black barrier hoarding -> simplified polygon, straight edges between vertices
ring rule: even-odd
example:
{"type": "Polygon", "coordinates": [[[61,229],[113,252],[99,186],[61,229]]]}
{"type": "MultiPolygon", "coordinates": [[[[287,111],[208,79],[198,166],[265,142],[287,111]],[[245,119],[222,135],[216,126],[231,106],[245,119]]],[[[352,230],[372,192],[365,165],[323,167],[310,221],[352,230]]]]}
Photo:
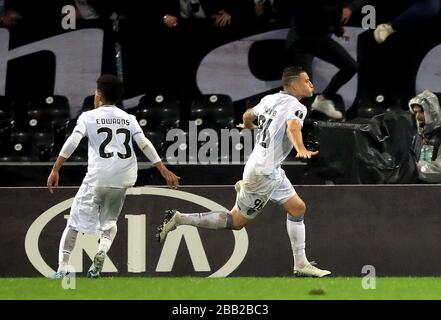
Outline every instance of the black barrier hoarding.
{"type": "MultiPolygon", "coordinates": [[[[183,187],[178,190],[153,187],[130,188],[118,225],[118,232],[103,269],[108,275],[133,276],[200,276],[204,277],[245,276],[290,276],[292,269],[292,255],[285,224],[285,215],[279,207],[269,203],[262,214],[245,229],[238,231],[222,230],[218,231],[198,229],[188,226],[182,226],[176,231],[171,233],[163,245],[156,242],[154,236],[156,226],[163,220],[163,211],[168,208],[177,208],[184,212],[202,212],[212,210],[229,210],[234,203],[235,193],[233,186],[205,186],[201,187],[183,187]]],[[[439,213],[439,198],[440,186],[299,186],[295,188],[308,205],[305,219],[307,234],[307,255],[309,259],[317,261],[321,267],[331,270],[335,276],[360,276],[364,266],[374,266],[377,276],[421,276],[438,275],[441,269],[441,217],[439,213]]],[[[0,239],[0,277],[16,277],[49,275],[56,267],[59,241],[77,188],[59,188],[52,196],[43,188],[0,188],[0,206],[1,210],[0,239]]],[[[84,275],[97,248],[97,237],[80,235],[71,261],[77,272],[84,275]]]]}

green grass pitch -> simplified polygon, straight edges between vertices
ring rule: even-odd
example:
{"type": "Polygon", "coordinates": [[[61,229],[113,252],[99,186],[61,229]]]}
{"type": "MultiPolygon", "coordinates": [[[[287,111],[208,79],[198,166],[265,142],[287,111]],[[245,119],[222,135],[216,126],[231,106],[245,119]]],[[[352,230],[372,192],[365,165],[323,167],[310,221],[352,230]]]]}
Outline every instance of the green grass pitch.
{"type": "Polygon", "coordinates": [[[231,300],[235,299],[246,300],[294,300],[317,299],[349,300],[372,299],[378,300],[387,299],[441,299],[441,278],[429,277],[408,278],[402,277],[382,277],[376,278],[375,289],[362,289],[362,278],[347,278],[341,277],[317,279],[305,278],[263,278],[247,277],[210,279],[206,278],[184,277],[176,278],[156,277],[152,278],[144,277],[105,277],[98,279],[90,279],[79,277],[75,279],[75,289],[63,289],[61,280],[51,280],[43,278],[0,278],[0,299],[130,299],[167,300],[231,300]]]}

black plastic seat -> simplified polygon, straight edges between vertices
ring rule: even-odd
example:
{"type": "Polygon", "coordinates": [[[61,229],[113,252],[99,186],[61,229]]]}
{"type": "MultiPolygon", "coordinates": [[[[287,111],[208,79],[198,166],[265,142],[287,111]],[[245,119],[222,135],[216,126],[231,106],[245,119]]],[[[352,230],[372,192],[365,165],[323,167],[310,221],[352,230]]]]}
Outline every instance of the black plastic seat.
{"type": "MultiPolygon", "coordinates": [[[[144,134],[145,135],[147,139],[149,139],[155,148],[158,154],[162,159],[164,155],[165,145],[165,137],[162,131],[150,131],[146,129],[147,130],[143,130],[144,134]]],[[[145,156],[142,152],[137,146],[135,142],[133,142],[134,147],[137,158],[141,161],[148,161],[145,156]]]]}
{"type": "MultiPolygon", "coordinates": [[[[229,145],[230,151],[228,155],[231,163],[246,162],[251,154],[254,147],[257,130],[244,130],[232,129],[229,133],[229,145]]],[[[226,158],[225,151],[221,149],[221,160],[225,162],[226,158]]]]}
{"type": "Polygon", "coordinates": [[[33,133],[24,131],[14,131],[11,135],[11,142],[9,151],[9,155],[17,157],[21,157],[23,156],[28,157],[32,160],[36,161],[38,158],[38,153],[37,153],[33,143],[33,133]]]}
{"type": "Polygon", "coordinates": [[[8,111],[0,110],[0,143],[4,143],[4,142],[9,140],[14,123],[14,114],[8,111]]]}
{"type": "Polygon", "coordinates": [[[34,136],[34,145],[38,150],[38,155],[39,161],[50,161],[51,154],[54,146],[54,137],[52,133],[53,132],[35,132],[33,138],[34,136]]]}
{"type": "Polygon", "coordinates": [[[53,137],[51,132],[41,132],[14,130],[11,134],[9,142],[2,147],[1,153],[2,161],[49,161],[53,145],[53,137]]]}
{"type": "Polygon", "coordinates": [[[165,148],[165,152],[164,157],[166,161],[173,164],[180,163],[180,164],[189,162],[189,137],[188,133],[181,130],[177,130],[175,134],[168,137],[166,135],[165,148]]]}
{"type": "Polygon", "coordinates": [[[12,102],[8,97],[4,96],[0,96],[0,110],[5,111],[12,111],[13,109],[12,102]]]}
{"type": "Polygon", "coordinates": [[[92,95],[86,97],[83,102],[82,109],[83,112],[87,111],[95,109],[94,108],[94,96],[92,95]]]}
{"type": "Polygon", "coordinates": [[[199,128],[211,128],[215,129],[230,128],[234,128],[234,107],[233,102],[230,96],[222,94],[207,94],[194,98],[191,104],[190,120],[195,121],[199,128]]]}
{"type": "Polygon", "coordinates": [[[206,128],[198,132],[198,136],[196,140],[187,132],[179,131],[174,135],[168,137],[170,141],[166,141],[165,156],[167,162],[174,163],[199,163],[203,164],[230,163],[242,163],[248,159],[253,149],[255,138],[254,131],[233,129],[215,130],[210,128],[206,128]]]}
{"type": "MultiPolygon", "coordinates": [[[[217,140],[212,141],[209,139],[205,139],[207,142],[200,143],[200,148],[204,148],[203,151],[207,150],[206,156],[214,161],[218,161],[218,163],[242,163],[248,159],[253,149],[255,141],[255,132],[250,130],[239,130],[235,128],[233,129],[224,129],[216,132],[217,136],[217,140]]],[[[203,137],[206,130],[202,130],[200,136],[203,137]]],[[[200,161],[203,159],[197,159],[200,161]]]]}
{"type": "Polygon", "coordinates": [[[2,117],[7,116],[7,117],[12,116],[14,121],[14,128],[26,130],[27,126],[27,115],[29,100],[23,97],[15,98],[11,98],[3,96],[0,96],[0,109],[3,113],[2,117]]]}
{"type": "Polygon", "coordinates": [[[27,117],[28,123],[30,127],[37,130],[40,128],[48,128],[49,126],[56,127],[60,126],[62,127],[66,125],[70,118],[70,108],[69,103],[67,98],[63,96],[51,96],[43,98],[33,99],[29,102],[27,117]]]}
{"type": "Polygon", "coordinates": [[[178,128],[180,124],[180,106],[179,101],[176,97],[160,94],[147,94],[141,98],[138,104],[137,111],[137,118],[141,127],[145,127],[150,131],[155,131],[160,130],[166,132],[172,128],[178,128]]]}

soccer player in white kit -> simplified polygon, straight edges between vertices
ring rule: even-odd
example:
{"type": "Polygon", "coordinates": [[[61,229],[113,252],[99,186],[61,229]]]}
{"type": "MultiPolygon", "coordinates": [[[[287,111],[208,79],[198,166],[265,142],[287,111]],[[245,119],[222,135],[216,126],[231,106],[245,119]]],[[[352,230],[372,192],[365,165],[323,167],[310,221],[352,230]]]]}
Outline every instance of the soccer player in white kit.
{"type": "Polygon", "coordinates": [[[98,229],[100,233],[99,248],[92,265],[88,271],[87,276],[95,278],[99,277],[107,253],[111,246],[117,232],[117,220],[123,206],[127,189],[135,184],[138,170],[137,161],[132,141],[135,141],[140,149],[159,171],[170,187],[175,188],[179,185],[179,178],[165,167],[151,142],[146,138],[135,117],[118,108],[114,105],[121,99],[123,91],[123,84],[118,78],[112,75],[103,75],[97,81],[97,89],[95,93],[95,109],[81,114],[71,135],[64,144],[49,176],[47,182],[48,189],[52,194],[59,182],[59,171],[64,162],[71,156],[83,137],[88,137],[88,170],[71,208],[67,225],[62,235],[59,248],[59,268],[52,278],[62,278],[68,274],[68,264],[71,253],[74,248],[78,232],[90,234],[95,234],[98,229]]]}
{"type": "Polygon", "coordinates": [[[286,225],[291,244],[294,260],[293,275],[298,276],[323,277],[330,274],[330,271],[320,269],[314,266],[307,260],[305,252],[305,233],[304,216],[306,209],[305,204],[295,191],[280,165],[295,146],[297,153],[296,157],[306,159],[316,155],[319,151],[310,151],[305,148],[301,131],[307,111],[306,107],[298,101],[303,98],[312,96],[314,88],[307,73],[300,68],[294,67],[285,68],[282,76],[283,90],[278,93],[265,96],[257,106],[246,111],[243,116],[243,122],[238,128],[258,129],[257,141],[244,169],[242,180],[235,185],[237,196],[235,205],[230,212],[184,213],[174,210],[168,210],[163,224],[158,227],[157,239],[161,242],[165,240],[168,233],[180,225],[192,225],[198,227],[213,229],[228,229],[239,230],[260,213],[266,204],[270,200],[280,205],[287,213],[286,225]],[[257,118],[258,126],[253,123],[257,118]]]}

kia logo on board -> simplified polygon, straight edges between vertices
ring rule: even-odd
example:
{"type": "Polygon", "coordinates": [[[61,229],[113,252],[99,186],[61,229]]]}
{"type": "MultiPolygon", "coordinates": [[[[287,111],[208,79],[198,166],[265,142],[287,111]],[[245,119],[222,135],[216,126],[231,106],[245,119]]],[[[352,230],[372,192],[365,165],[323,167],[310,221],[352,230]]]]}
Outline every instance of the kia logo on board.
{"type": "MultiPolygon", "coordinates": [[[[171,272],[182,239],[184,238],[195,272],[208,272],[212,271],[200,236],[197,228],[190,226],[179,226],[176,230],[170,233],[163,245],[158,262],[155,269],[156,272],[171,272]]],[[[39,246],[40,236],[43,230],[55,217],[71,207],[74,198],[70,198],[53,206],[41,214],[28,229],[25,240],[25,251],[32,265],[44,276],[49,277],[54,271],[42,257],[39,246]]],[[[141,273],[146,271],[146,214],[125,214],[128,223],[127,234],[127,267],[129,273],[141,273]]],[[[230,211],[221,205],[207,198],[187,192],[162,188],[148,187],[129,188],[126,195],[139,196],[143,195],[168,197],[187,201],[202,206],[211,211],[230,211]]],[[[248,252],[248,235],[245,229],[231,231],[234,238],[234,248],[229,259],[220,268],[209,275],[209,277],[225,277],[232,273],[242,262],[248,252]]],[[[98,235],[94,236],[83,236],[79,234],[75,248],[72,253],[70,262],[77,272],[82,272],[82,261],[83,251],[87,253],[92,259],[96,252],[98,235]]],[[[109,255],[103,267],[103,272],[119,272],[109,255]]]]}

